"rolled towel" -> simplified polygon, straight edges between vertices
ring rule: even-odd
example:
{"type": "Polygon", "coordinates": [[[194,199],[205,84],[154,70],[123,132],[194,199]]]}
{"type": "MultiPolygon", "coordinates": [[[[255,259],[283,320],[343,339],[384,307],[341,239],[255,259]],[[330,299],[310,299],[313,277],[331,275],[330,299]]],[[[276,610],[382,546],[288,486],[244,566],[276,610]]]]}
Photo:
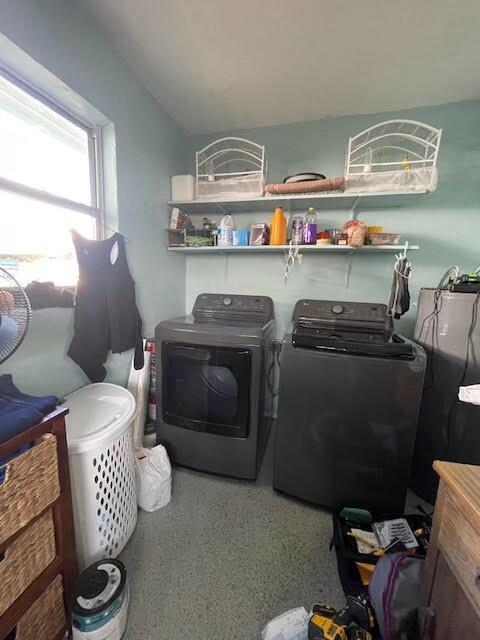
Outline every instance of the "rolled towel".
{"type": "Polygon", "coordinates": [[[282,183],[278,184],[270,184],[266,185],[265,190],[268,194],[275,195],[289,195],[307,193],[312,193],[335,190],[343,191],[345,183],[345,179],[342,175],[341,177],[329,178],[322,180],[317,180],[286,184],[282,183]]]}

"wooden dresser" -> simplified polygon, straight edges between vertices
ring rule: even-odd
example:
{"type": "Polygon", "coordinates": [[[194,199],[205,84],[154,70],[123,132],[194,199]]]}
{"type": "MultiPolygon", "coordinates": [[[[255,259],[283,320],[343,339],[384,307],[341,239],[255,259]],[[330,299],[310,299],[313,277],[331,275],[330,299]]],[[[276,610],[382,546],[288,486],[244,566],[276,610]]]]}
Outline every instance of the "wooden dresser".
{"type": "Polygon", "coordinates": [[[3,465],[4,478],[0,486],[0,640],[60,640],[71,629],[69,610],[73,583],[77,575],[77,568],[64,416],[68,410],[57,409],[36,426],[0,445],[0,459],[3,465]],[[19,451],[23,452],[9,460],[11,456],[19,451]]]}
{"type": "Polygon", "coordinates": [[[480,466],[435,461],[434,467],[440,478],[433,524],[431,544],[427,555],[422,593],[422,604],[426,606],[428,612],[425,623],[424,638],[435,640],[451,640],[455,638],[480,638],[480,466]]]}

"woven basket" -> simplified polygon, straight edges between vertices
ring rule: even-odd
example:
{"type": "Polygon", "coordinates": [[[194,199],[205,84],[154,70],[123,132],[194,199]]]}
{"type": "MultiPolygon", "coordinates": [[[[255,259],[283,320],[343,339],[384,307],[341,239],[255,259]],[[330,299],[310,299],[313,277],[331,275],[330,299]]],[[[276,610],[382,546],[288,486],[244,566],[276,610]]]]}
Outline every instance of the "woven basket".
{"type": "Polygon", "coordinates": [[[33,604],[19,621],[16,627],[14,636],[15,640],[54,640],[66,625],[66,620],[63,597],[63,585],[61,576],[57,576],[42,595],[33,604]]]}
{"type": "Polygon", "coordinates": [[[56,557],[54,525],[52,514],[50,510],[21,533],[5,551],[3,559],[0,563],[0,617],[8,608],[50,564],[56,557]]]}
{"type": "Polygon", "coordinates": [[[32,448],[12,460],[6,467],[5,481],[0,487],[0,544],[4,542],[38,515],[57,499],[60,493],[57,458],[57,445],[55,436],[48,434],[35,444],[32,448]]]}

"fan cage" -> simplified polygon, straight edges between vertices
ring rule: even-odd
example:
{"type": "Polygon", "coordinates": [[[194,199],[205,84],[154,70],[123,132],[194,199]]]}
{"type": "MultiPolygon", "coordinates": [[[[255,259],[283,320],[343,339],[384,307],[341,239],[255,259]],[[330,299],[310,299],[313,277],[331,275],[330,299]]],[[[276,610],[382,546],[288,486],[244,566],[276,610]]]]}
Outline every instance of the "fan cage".
{"type": "Polygon", "coordinates": [[[263,195],[266,176],[266,164],[265,147],[246,139],[235,137],[226,137],[214,141],[196,153],[196,198],[241,197],[263,195]]]}
{"type": "Polygon", "coordinates": [[[29,326],[31,318],[31,307],[26,293],[11,273],[0,267],[0,363],[2,363],[8,358],[13,355],[23,342],[29,326]]]}

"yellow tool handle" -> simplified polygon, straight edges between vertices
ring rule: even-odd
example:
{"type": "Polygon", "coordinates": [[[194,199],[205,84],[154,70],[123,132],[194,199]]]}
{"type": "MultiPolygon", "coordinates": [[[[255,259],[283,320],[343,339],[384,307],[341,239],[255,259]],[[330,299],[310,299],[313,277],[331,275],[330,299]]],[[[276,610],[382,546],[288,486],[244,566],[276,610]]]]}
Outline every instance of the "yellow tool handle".
{"type": "Polygon", "coordinates": [[[309,629],[309,640],[348,640],[345,626],[336,624],[332,619],[314,613],[310,620],[309,629]]]}

